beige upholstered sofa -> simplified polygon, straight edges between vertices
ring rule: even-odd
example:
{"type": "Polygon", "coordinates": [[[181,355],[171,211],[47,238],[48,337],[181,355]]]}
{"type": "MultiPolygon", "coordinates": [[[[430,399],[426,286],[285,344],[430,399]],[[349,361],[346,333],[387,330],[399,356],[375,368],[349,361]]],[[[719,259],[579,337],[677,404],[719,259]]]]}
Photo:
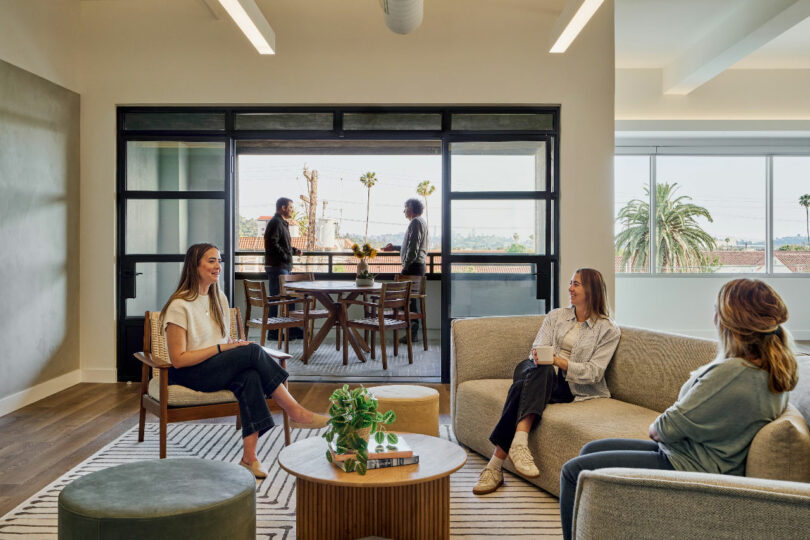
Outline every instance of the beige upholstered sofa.
{"type": "MultiPolygon", "coordinates": [[[[606,373],[606,378],[612,397],[548,406],[538,428],[530,434],[529,443],[541,476],[530,481],[548,492],[559,496],[559,475],[562,464],[577,455],[584,443],[601,438],[616,437],[648,439],[648,425],[676,399],[680,388],[694,369],[712,360],[716,353],[716,342],[707,340],[623,326],[621,340],[606,373]]],[[[525,357],[542,322],[542,316],[515,316],[455,320],[452,329],[452,364],[451,409],[454,429],[459,442],[488,457],[494,448],[487,438],[500,415],[515,365],[525,357]]],[[[781,417],[763,428],[754,439],[747,462],[747,476],[803,482],[810,482],[810,432],[800,413],[791,405],[781,417]]],[[[514,472],[508,460],[505,466],[514,472]]]]}

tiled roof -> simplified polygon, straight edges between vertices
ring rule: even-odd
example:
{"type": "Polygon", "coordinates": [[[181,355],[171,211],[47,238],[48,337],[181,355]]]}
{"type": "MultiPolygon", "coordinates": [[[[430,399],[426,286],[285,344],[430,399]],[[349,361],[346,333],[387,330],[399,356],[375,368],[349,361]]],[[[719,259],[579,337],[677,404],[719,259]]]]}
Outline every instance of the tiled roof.
{"type": "MultiPolygon", "coordinates": [[[[721,266],[726,267],[748,267],[760,271],[764,271],[765,265],[765,251],[714,251],[706,253],[713,259],[717,257],[721,266]]],[[[774,253],[775,258],[793,273],[810,272],[810,251],[780,251],[776,250],[774,253]]],[[[621,272],[625,271],[622,266],[622,256],[615,256],[615,272],[621,272]]]]}
{"type": "Polygon", "coordinates": [[[791,251],[777,251],[774,252],[775,257],[792,272],[798,272],[802,273],[806,272],[810,272],[810,251],[801,252],[791,251]]]}
{"type": "MultiPolygon", "coordinates": [[[[264,237],[239,237],[239,244],[238,251],[257,251],[264,252],[264,237]]],[[[306,237],[291,237],[291,243],[292,247],[304,250],[306,245],[306,237]]]]}

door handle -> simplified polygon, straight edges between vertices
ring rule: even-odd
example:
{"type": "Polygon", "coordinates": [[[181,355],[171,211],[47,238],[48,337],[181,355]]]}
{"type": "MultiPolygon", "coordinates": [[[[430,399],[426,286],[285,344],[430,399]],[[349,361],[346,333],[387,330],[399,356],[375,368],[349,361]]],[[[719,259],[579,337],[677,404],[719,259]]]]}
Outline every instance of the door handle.
{"type": "Polygon", "coordinates": [[[135,272],[135,262],[126,262],[122,264],[120,272],[121,278],[120,282],[121,286],[121,295],[123,299],[136,298],[136,276],[144,274],[141,272],[135,272]]]}

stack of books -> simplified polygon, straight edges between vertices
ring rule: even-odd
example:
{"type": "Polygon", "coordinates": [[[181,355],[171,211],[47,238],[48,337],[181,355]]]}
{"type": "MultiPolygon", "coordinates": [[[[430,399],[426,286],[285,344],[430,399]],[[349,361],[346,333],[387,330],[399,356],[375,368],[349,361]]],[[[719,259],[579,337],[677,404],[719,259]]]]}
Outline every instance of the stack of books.
{"type": "MultiPolygon", "coordinates": [[[[415,455],[411,447],[407,444],[402,436],[399,436],[397,444],[393,445],[388,444],[378,445],[373,437],[370,438],[367,449],[368,453],[367,470],[415,464],[419,464],[419,456],[415,455]]],[[[339,454],[334,451],[334,448],[330,448],[333,464],[345,472],[345,461],[351,458],[355,458],[355,453],[351,453],[339,454]]]]}

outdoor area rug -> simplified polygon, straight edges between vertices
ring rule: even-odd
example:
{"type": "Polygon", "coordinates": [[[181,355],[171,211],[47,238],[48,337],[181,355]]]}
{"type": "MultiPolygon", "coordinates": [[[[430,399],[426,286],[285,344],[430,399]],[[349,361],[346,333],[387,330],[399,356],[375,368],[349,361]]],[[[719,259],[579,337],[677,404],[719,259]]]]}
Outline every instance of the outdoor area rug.
{"type": "MultiPolygon", "coordinates": [[[[557,499],[506,471],[505,485],[494,493],[479,498],[470,492],[487,460],[468,450],[468,461],[462,469],[451,476],[451,537],[460,539],[529,537],[534,538],[561,537],[557,499]]],[[[55,539],[57,535],[57,497],[62,488],[77,477],[115,465],[158,457],[158,424],[149,423],[144,443],[137,443],[137,425],[0,519],[0,538],[55,539]]],[[[259,440],[258,456],[269,470],[269,477],[257,485],[257,539],[295,539],[295,479],[277,466],[276,457],[283,446],[282,429],[274,429],[259,440]]],[[[240,432],[236,431],[233,424],[212,424],[178,423],[168,425],[168,457],[194,457],[238,463],[241,455],[240,432]]],[[[320,431],[292,429],[293,441],[319,435],[320,431]]],[[[440,437],[456,442],[450,426],[440,426],[440,437]]]]}

